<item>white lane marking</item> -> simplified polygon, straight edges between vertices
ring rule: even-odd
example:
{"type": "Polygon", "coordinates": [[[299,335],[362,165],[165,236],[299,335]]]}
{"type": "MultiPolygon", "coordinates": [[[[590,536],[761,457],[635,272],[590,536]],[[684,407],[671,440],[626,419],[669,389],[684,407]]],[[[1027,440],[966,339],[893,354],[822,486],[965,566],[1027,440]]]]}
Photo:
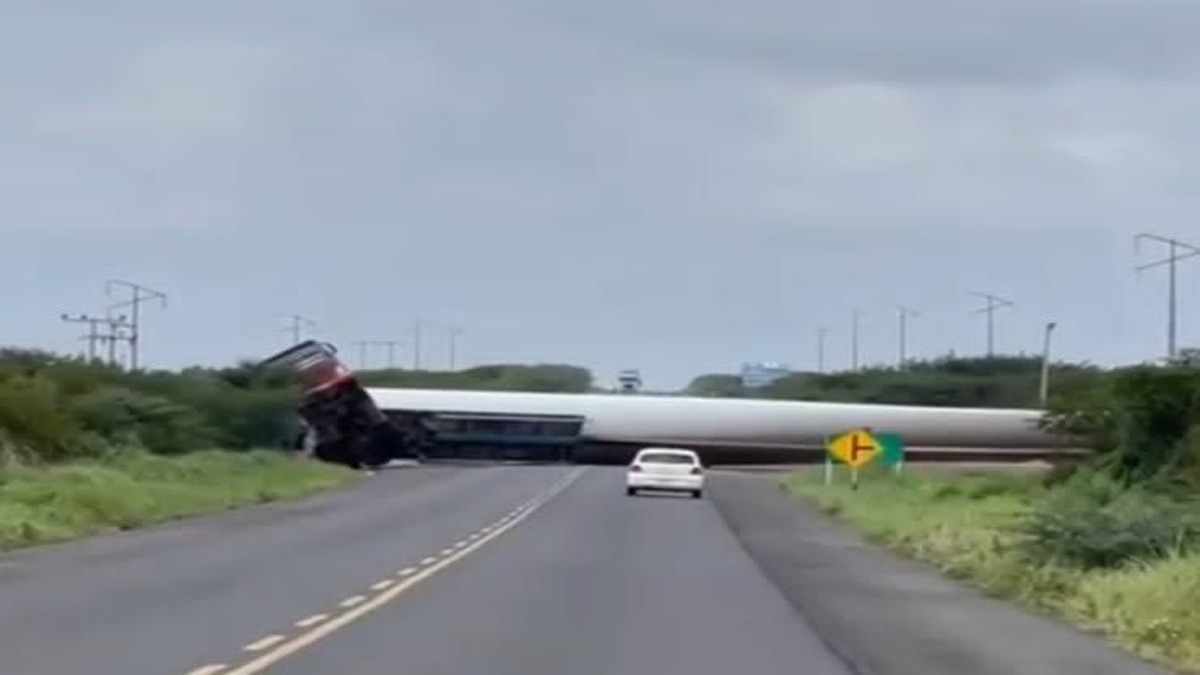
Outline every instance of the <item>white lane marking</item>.
{"type": "Polygon", "coordinates": [[[392,580],[383,580],[371,586],[372,590],[380,591],[385,589],[393,585],[396,582],[392,580]]]}
{"type": "Polygon", "coordinates": [[[188,672],[187,675],[214,675],[227,667],[225,664],[211,664],[200,667],[188,672]]]}
{"type": "Polygon", "coordinates": [[[303,628],[306,628],[321,622],[328,618],[328,614],[316,614],[296,622],[295,626],[303,628]]]}
{"type": "Polygon", "coordinates": [[[431,565],[437,561],[437,557],[427,557],[421,561],[421,565],[431,565]]]}
{"type": "Polygon", "coordinates": [[[411,575],[417,572],[417,567],[408,567],[398,571],[396,575],[402,577],[411,575]]]}
{"type": "Polygon", "coordinates": [[[454,547],[456,548],[460,548],[465,547],[468,543],[468,541],[464,539],[464,540],[457,541],[454,547]]]}
{"type": "Polygon", "coordinates": [[[481,535],[478,533],[473,533],[467,538],[471,541],[477,540],[481,535]]]}
{"type": "Polygon", "coordinates": [[[339,605],[344,608],[350,608],[362,603],[366,600],[366,596],[360,595],[356,595],[343,600],[339,605]]]}
{"type": "Polygon", "coordinates": [[[229,671],[223,675],[254,675],[353,622],[382,607],[422,581],[435,575],[443,569],[464,558],[514,527],[522,520],[530,516],[556,495],[567,488],[585,472],[587,468],[581,467],[551,489],[528,511],[519,519],[483,538],[479,541],[430,567],[424,569],[392,588],[377,595],[369,601],[332,619],[256,658],[229,671]]]}
{"type": "Polygon", "coordinates": [[[267,636],[257,641],[246,646],[244,649],[248,651],[261,651],[277,644],[286,639],[283,635],[276,634],[267,636]]]}
{"type": "Polygon", "coordinates": [[[446,548],[441,551],[440,554],[442,557],[450,555],[455,552],[453,548],[446,548]]]}
{"type": "Polygon", "coordinates": [[[489,525],[481,529],[481,532],[485,534],[490,532],[494,529],[493,526],[489,525]]]}

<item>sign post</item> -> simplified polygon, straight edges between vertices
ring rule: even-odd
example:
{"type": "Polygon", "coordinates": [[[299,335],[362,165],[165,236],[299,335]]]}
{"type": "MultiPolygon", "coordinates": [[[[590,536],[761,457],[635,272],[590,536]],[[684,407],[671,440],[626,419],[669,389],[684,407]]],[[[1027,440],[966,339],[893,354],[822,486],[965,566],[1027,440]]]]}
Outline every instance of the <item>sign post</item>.
{"type": "Polygon", "coordinates": [[[900,474],[904,453],[903,439],[897,434],[888,432],[876,432],[869,428],[864,427],[842,431],[826,439],[825,485],[832,484],[833,463],[837,462],[849,466],[851,471],[851,488],[857,490],[858,482],[859,468],[873,461],[877,461],[893,465],[897,474],[900,474]]]}

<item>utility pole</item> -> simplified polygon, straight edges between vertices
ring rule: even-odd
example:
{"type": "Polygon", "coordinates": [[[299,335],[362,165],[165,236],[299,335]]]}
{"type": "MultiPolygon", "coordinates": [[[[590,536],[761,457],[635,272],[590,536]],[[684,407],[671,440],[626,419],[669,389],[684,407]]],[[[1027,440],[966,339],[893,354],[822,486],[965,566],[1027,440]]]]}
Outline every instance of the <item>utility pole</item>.
{"type": "Polygon", "coordinates": [[[851,350],[851,370],[855,372],[859,370],[859,322],[864,313],[855,308],[852,313],[851,350]]]}
{"type": "Polygon", "coordinates": [[[130,305],[131,309],[130,333],[127,338],[130,348],[130,370],[137,371],[139,366],[140,324],[140,311],[141,303],[147,300],[158,300],[161,306],[165,308],[167,304],[167,296],[163,293],[140,284],[118,279],[109,279],[106,284],[106,294],[111,298],[114,287],[123,287],[131,293],[130,300],[117,306],[130,305]]]}
{"type": "Polygon", "coordinates": [[[818,365],[818,373],[825,373],[825,341],[828,335],[829,329],[825,327],[819,327],[818,332],[817,357],[818,365]]]}
{"type": "Polygon", "coordinates": [[[366,369],[367,363],[367,348],[371,346],[383,346],[387,347],[387,367],[390,369],[395,367],[395,347],[405,343],[399,340],[361,340],[356,342],[360,349],[360,369],[366,369]]]}
{"type": "Polygon", "coordinates": [[[414,323],[413,370],[420,370],[421,364],[421,334],[424,322],[422,319],[417,319],[414,323]]]}
{"type": "Polygon", "coordinates": [[[898,313],[898,343],[898,368],[902,370],[906,367],[907,357],[907,318],[921,316],[918,312],[902,305],[897,307],[898,313]]]}
{"type": "Polygon", "coordinates": [[[457,338],[463,334],[463,329],[456,325],[449,325],[447,329],[449,345],[449,370],[454,371],[456,367],[456,344],[457,338]]]}
{"type": "Polygon", "coordinates": [[[1042,364],[1039,395],[1040,402],[1043,409],[1047,406],[1049,391],[1050,359],[1051,335],[1053,331],[1057,326],[1056,322],[1046,322],[1044,329],[1042,364]]]}
{"type": "Polygon", "coordinates": [[[970,294],[986,299],[987,303],[985,307],[974,311],[974,313],[987,313],[987,356],[991,358],[994,354],[994,314],[996,309],[1006,307],[1010,307],[1015,306],[1013,302],[1004,298],[992,294],[972,291],[970,294]]]}
{"type": "Polygon", "coordinates": [[[1200,248],[1175,239],[1147,233],[1135,235],[1134,241],[1135,247],[1135,255],[1138,251],[1140,242],[1147,239],[1161,243],[1166,244],[1169,252],[1167,258],[1137,267],[1135,271],[1139,273],[1145,270],[1167,264],[1169,277],[1168,286],[1167,352],[1168,359],[1174,360],[1177,355],[1177,318],[1176,263],[1181,260],[1200,255],[1200,248]]]}
{"type": "Polygon", "coordinates": [[[279,316],[288,320],[290,326],[284,330],[291,331],[293,344],[299,344],[301,340],[303,328],[316,328],[316,322],[309,318],[295,313],[281,313],[279,316]]]}
{"type": "Polygon", "coordinates": [[[111,316],[97,317],[84,314],[74,315],[74,316],[64,313],[60,315],[62,321],[70,323],[88,323],[88,332],[83,338],[88,344],[87,354],[89,362],[95,361],[97,357],[97,345],[107,343],[108,347],[108,364],[117,365],[115,347],[116,341],[129,338],[120,334],[122,328],[131,328],[132,324],[126,322],[124,315],[115,318],[111,316]],[[98,328],[103,325],[108,327],[108,332],[102,333],[98,328]]]}

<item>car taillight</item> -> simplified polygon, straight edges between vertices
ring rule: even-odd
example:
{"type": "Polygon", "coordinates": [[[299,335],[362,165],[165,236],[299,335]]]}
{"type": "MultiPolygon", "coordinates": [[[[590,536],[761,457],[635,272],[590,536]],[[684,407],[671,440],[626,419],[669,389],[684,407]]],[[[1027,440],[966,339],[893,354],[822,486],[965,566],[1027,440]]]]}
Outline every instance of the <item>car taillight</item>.
{"type": "Polygon", "coordinates": [[[700,475],[702,472],[702,468],[698,466],[694,467],[693,467],[690,473],[694,475],[700,475]]]}
{"type": "Polygon", "coordinates": [[[639,465],[635,464],[630,467],[630,471],[634,472],[638,472],[642,471],[642,467],[639,465]]]}

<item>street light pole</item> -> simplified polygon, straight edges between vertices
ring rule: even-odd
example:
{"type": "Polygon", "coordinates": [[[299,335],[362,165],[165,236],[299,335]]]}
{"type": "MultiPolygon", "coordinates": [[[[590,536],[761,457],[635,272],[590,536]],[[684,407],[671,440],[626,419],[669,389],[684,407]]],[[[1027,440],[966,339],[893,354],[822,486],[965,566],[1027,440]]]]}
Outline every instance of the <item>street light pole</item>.
{"type": "Polygon", "coordinates": [[[1053,331],[1056,327],[1056,322],[1046,322],[1044,329],[1044,335],[1042,361],[1039,398],[1041,406],[1043,409],[1047,406],[1049,393],[1050,359],[1051,337],[1053,331]]]}

